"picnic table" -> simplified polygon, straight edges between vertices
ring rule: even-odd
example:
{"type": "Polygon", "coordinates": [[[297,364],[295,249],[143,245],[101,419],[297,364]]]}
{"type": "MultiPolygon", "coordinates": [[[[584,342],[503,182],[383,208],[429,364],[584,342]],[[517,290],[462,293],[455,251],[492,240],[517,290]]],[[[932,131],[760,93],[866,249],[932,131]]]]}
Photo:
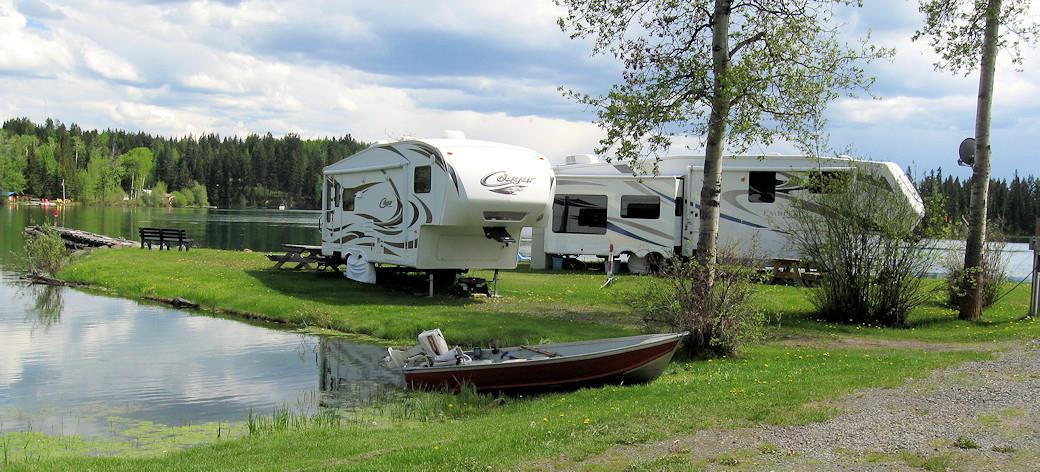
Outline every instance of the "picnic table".
{"type": "Polygon", "coordinates": [[[282,269],[284,265],[288,263],[296,265],[293,267],[284,267],[296,270],[316,270],[335,269],[344,263],[331,257],[325,256],[321,253],[321,246],[314,245],[294,244],[290,244],[286,243],[281,245],[285,252],[284,254],[267,254],[268,259],[276,263],[271,269],[282,269]]]}
{"type": "Polygon", "coordinates": [[[312,264],[317,265],[321,256],[321,246],[317,246],[297,244],[281,244],[282,248],[286,251],[284,254],[267,254],[267,258],[276,263],[272,269],[282,269],[286,263],[296,263],[295,267],[289,267],[295,270],[305,269],[310,270],[312,264]]]}
{"type": "Polygon", "coordinates": [[[812,286],[817,284],[822,276],[819,272],[813,271],[807,267],[803,267],[801,259],[781,258],[774,258],[772,261],[772,276],[770,284],[794,284],[806,286],[812,286]]]}

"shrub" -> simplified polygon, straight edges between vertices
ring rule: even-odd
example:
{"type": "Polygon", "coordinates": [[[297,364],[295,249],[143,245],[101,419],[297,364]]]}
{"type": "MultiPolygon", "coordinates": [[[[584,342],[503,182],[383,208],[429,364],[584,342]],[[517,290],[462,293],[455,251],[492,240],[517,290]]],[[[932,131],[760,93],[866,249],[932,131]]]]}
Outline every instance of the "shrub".
{"type": "Polygon", "coordinates": [[[57,230],[50,226],[41,226],[42,234],[30,235],[26,237],[24,245],[26,268],[29,273],[56,275],[68,260],[68,252],[63,240],[57,230]]]}
{"type": "MultiPolygon", "coordinates": [[[[985,245],[981,267],[982,273],[982,306],[987,307],[993,304],[997,300],[1000,284],[1007,278],[1007,266],[1009,262],[1010,255],[1007,249],[1007,243],[1003,241],[998,241],[999,235],[994,234],[986,238],[990,241],[985,245]]],[[[946,271],[945,287],[947,302],[951,307],[959,307],[962,299],[965,295],[965,288],[971,287],[975,282],[974,272],[967,272],[963,266],[963,255],[964,243],[960,242],[959,251],[950,250],[943,260],[943,265],[946,271]]]]}
{"type": "Polygon", "coordinates": [[[922,277],[927,273],[934,253],[915,229],[920,217],[904,200],[890,191],[886,183],[868,175],[852,174],[847,178],[830,180],[820,193],[803,193],[792,196],[792,203],[783,213],[787,217],[781,226],[789,233],[789,241],[799,252],[824,273],[820,287],[811,292],[811,300],[822,318],[834,322],[892,326],[905,326],[908,312],[928,299],[929,293],[924,289],[922,277]]]}
{"type": "Polygon", "coordinates": [[[188,201],[184,194],[180,191],[174,191],[171,195],[171,205],[174,207],[183,207],[188,205],[188,201]]]}
{"type": "Polygon", "coordinates": [[[199,206],[205,207],[209,205],[208,196],[207,190],[205,186],[197,182],[192,185],[191,190],[195,197],[195,203],[199,206]]]}
{"type": "Polygon", "coordinates": [[[721,248],[714,273],[712,288],[708,290],[709,268],[696,259],[671,258],[663,264],[661,276],[667,283],[650,285],[633,304],[650,330],[657,330],[663,327],[675,331],[689,331],[690,335],[685,344],[686,353],[696,356],[733,354],[743,344],[760,337],[764,326],[764,315],[755,309],[751,301],[754,290],[753,283],[758,274],[752,258],[737,258],[735,245],[721,248]]]}

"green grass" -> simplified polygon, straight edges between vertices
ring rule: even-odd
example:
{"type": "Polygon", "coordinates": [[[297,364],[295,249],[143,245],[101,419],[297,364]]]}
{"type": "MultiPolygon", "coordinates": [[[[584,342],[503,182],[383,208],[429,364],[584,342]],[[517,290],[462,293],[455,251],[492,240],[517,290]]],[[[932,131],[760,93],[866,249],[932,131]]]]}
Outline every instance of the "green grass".
{"type": "MultiPolygon", "coordinates": [[[[826,337],[850,336],[881,339],[914,341],[970,343],[1032,339],[1040,336],[1040,322],[1035,318],[1027,318],[1029,288],[1027,284],[1016,287],[1005,297],[992,306],[985,309],[982,322],[958,320],[957,310],[944,305],[940,280],[933,280],[926,285],[934,293],[927,302],[913,311],[908,318],[908,326],[904,328],[892,328],[872,327],[821,322],[816,320],[808,296],[810,289],[786,286],[760,286],[756,294],[756,301],[765,312],[774,326],[780,325],[782,334],[789,336],[826,337]]],[[[1005,283],[1001,290],[1001,294],[1012,288],[1015,284],[1005,283]]]]}
{"type": "Polygon", "coordinates": [[[485,344],[492,339],[507,345],[547,340],[560,341],[636,334],[637,330],[623,300],[647,278],[627,277],[611,290],[601,290],[602,277],[589,274],[573,274],[555,279],[546,287],[546,276],[538,273],[508,272],[501,277],[501,299],[467,299],[439,296],[432,299],[417,295],[408,289],[395,290],[348,281],[341,274],[267,270],[272,265],[263,254],[200,249],[185,252],[130,250],[96,251],[76,261],[59,274],[62,279],[105,288],[112,294],[138,299],[147,297],[184,298],[200,304],[204,308],[231,314],[241,314],[293,325],[324,328],[369,336],[396,343],[412,343],[419,331],[439,326],[452,343],[485,344]]]}
{"type": "MultiPolygon", "coordinates": [[[[471,345],[495,340],[503,344],[584,339],[628,335],[638,331],[638,318],[630,312],[629,302],[643,291],[647,284],[661,282],[649,277],[621,276],[611,288],[601,289],[603,274],[518,271],[503,271],[499,299],[464,299],[439,295],[432,299],[416,295],[414,289],[393,289],[350,282],[338,274],[268,270],[271,264],[263,254],[200,249],[188,252],[131,250],[96,251],[75,261],[59,274],[63,279],[104,288],[117,295],[139,299],[146,297],[185,298],[217,312],[249,316],[294,325],[329,329],[374,337],[391,343],[409,344],[418,332],[435,326],[443,329],[450,342],[471,345]]],[[[826,337],[849,336],[884,339],[950,342],[977,342],[1028,339],[1040,334],[1040,321],[1024,317],[1028,304],[1028,285],[1020,286],[984,313],[984,322],[958,321],[956,311],[942,304],[938,280],[930,283],[936,295],[910,315],[908,328],[881,328],[816,322],[808,296],[809,288],[759,285],[754,299],[782,336],[826,337]]],[[[475,271],[473,275],[491,279],[489,271],[475,271]]]]}
{"type": "Polygon", "coordinates": [[[471,470],[527,468],[534,464],[550,465],[585,460],[618,445],[646,443],[713,427],[732,427],[768,424],[789,425],[820,421],[836,413],[829,400],[864,387],[890,387],[935,368],[989,355],[975,352],[930,352],[899,350],[812,349],[769,345],[750,348],[744,357],[703,361],[675,362],[659,380],[647,385],[606,387],[527,398],[507,398],[503,404],[444,394],[420,394],[417,400],[435,415],[374,415],[369,422],[347,421],[336,427],[315,427],[266,433],[146,458],[54,457],[31,463],[15,463],[20,467],[48,469],[147,470],[196,469],[279,469],[338,468],[364,470],[471,470]],[[478,402],[479,409],[462,403],[478,402]]]}

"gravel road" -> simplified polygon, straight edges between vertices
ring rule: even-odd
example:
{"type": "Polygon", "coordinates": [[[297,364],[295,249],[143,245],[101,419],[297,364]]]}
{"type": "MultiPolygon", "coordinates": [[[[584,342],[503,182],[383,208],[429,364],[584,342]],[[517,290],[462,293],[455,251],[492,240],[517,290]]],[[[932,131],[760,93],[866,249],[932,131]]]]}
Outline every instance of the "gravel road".
{"type": "Polygon", "coordinates": [[[867,389],[848,396],[836,405],[845,412],[825,422],[795,427],[766,426],[733,430],[707,430],[665,442],[617,449],[581,464],[579,468],[599,465],[625,463],[652,470],[668,463],[667,458],[682,459],[680,463],[709,470],[840,470],[847,471],[902,470],[979,470],[1040,471],[1040,339],[1011,346],[994,360],[971,362],[936,371],[926,378],[912,380],[896,389],[867,389]]]}

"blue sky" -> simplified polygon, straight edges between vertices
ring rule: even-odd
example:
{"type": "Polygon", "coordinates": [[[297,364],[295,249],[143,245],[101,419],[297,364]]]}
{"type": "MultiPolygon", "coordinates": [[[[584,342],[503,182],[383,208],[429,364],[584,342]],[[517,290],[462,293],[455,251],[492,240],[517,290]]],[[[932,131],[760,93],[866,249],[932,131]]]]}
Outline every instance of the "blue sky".
{"type": "MultiPolygon", "coordinates": [[[[0,0],[0,117],[28,116],[39,121],[46,115],[89,128],[118,127],[168,135],[198,134],[299,133],[304,136],[351,135],[370,141],[406,136],[440,136],[445,129],[462,130],[470,137],[528,146],[553,157],[590,152],[600,135],[589,110],[560,96],[558,86],[599,93],[620,77],[620,67],[612,58],[590,57],[589,43],[569,39],[555,24],[561,10],[550,1],[339,2],[296,4],[292,2],[49,2],[45,0],[0,0]]],[[[843,98],[830,106],[828,131],[833,148],[852,150],[854,155],[924,169],[942,166],[945,172],[967,177],[969,169],[955,167],[957,143],[973,133],[977,75],[964,77],[933,70],[933,54],[910,38],[921,19],[912,0],[868,1],[866,6],[844,15],[850,37],[871,30],[877,43],[897,49],[895,59],[868,68],[877,79],[874,98],[843,98]]],[[[998,68],[994,115],[994,174],[1040,174],[1034,149],[1040,141],[1040,51],[1027,49],[1025,71],[1017,72],[1004,57],[998,68]]],[[[701,152],[696,136],[676,147],[675,153],[701,152]]],[[[766,152],[793,152],[795,148],[781,144],[751,149],[766,152]]]]}

